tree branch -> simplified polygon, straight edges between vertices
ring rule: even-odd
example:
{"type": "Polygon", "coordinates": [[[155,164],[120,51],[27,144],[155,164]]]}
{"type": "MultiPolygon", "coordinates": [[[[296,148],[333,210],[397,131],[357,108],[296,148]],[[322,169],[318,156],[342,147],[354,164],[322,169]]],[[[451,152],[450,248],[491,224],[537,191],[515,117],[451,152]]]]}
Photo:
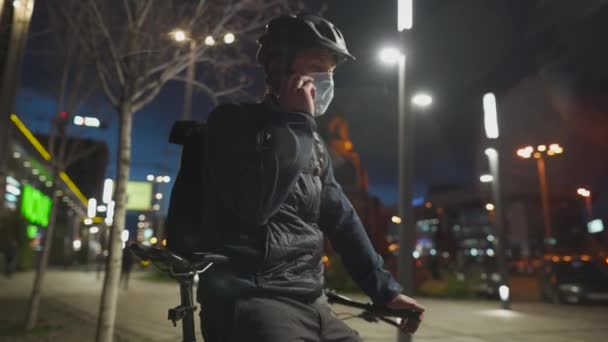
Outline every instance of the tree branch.
{"type": "Polygon", "coordinates": [[[199,0],[193,15],[191,19],[189,21],[186,27],[187,29],[191,31],[195,24],[204,12],[203,10],[204,6],[207,2],[206,0],[199,0]]]}
{"type": "Polygon", "coordinates": [[[142,10],[142,12],[137,20],[137,21],[136,25],[138,29],[141,29],[146,18],[147,18],[149,11],[152,6],[152,1],[148,0],[144,6],[144,7],[142,10]]]}
{"type": "Polygon", "coordinates": [[[68,156],[66,156],[65,160],[64,165],[66,168],[68,167],[77,161],[91,154],[100,148],[99,144],[95,144],[86,149],[82,149],[79,154],[78,152],[75,148],[68,156]]]}
{"type": "MultiPolygon", "coordinates": [[[[232,95],[241,92],[247,88],[251,83],[240,84],[237,86],[220,90],[214,90],[212,89],[204,83],[196,80],[192,80],[192,85],[195,86],[205,93],[211,100],[214,105],[218,105],[219,101],[217,100],[222,97],[232,95]]],[[[178,81],[188,82],[187,78],[182,76],[178,76],[180,77],[175,77],[171,80],[178,81]]]]}
{"type": "Polygon", "coordinates": [[[109,102],[116,108],[118,108],[119,104],[117,97],[113,94],[109,86],[109,84],[102,69],[102,67],[101,63],[98,58],[95,61],[97,75],[100,82],[103,90],[108,99],[109,102]]]}
{"type": "Polygon", "coordinates": [[[133,15],[130,7],[129,0],[123,0],[123,3],[128,21],[129,28],[130,27],[131,27],[133,23],[133,15]]]}
{"type": "Polygon", "coordinates": [[[125,83],[125,77],[124,72],[121,61],[117,53],[116,48],[114,45],[114,42],[108,31],[106,26],[94,0],[90,0],[91,6],[97,20],[98,27],[107,41],[109,48],[112,60],[115,66],[116,72],[120,85],[124,87],[125,83]]]}

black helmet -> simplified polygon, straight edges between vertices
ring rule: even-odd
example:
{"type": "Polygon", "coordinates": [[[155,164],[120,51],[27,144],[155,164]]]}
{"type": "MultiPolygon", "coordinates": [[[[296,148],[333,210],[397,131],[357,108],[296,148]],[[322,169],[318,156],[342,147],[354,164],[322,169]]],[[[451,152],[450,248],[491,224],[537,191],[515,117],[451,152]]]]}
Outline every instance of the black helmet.
{"type": "Polygon", "coordinates": [[[291,62],[297,51],[307,48],[320,47],[326,48],[335,53],[338,63],[355,59],[349,52],[346,46],[345,41],[339,29],[327,20],[321,17],[313,15],[299,15],[297,16],[282,16],[270,21],[265,32],[258,40],[259,48],[257,55],[257,61],[261,64],[267,67],[270,60],[277,57],[291,62]]]}

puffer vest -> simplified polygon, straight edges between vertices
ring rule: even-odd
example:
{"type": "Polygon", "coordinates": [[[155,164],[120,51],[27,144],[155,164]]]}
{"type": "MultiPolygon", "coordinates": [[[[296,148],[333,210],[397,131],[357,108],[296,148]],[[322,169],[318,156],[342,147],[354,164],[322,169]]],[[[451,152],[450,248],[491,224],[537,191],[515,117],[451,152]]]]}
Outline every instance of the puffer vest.
{"type": "Polygon", "coordinates": [[[218,189],[208,192],[206,201],[208,206],[205,216],[206,236],[203,250],[225,254],[231,259],[227,265],[217,265],[201,277],[199,288],[199,297],[205,294],[213,296],[224,294],[259,292],[308,297],[314,299],[321,294],[324,284],[324,270],[322,260],[324,244],[323,234],[317,223],[320,213],[323,171],[327,165],[328,154],[320,136],[314,131],[312,158],[306,167],[302,170],[279,208],[264,224],[257,226],[240,222],[238,217],[220,205],[214,205],[218,189]]]}

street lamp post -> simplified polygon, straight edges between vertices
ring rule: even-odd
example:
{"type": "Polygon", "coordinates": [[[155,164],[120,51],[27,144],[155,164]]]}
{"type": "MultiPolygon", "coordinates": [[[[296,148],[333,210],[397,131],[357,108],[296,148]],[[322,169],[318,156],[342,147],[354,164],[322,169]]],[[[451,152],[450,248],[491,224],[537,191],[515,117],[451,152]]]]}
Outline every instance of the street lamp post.
{"type": "Polygon", "coordinates": [[[493,204],[486,205],[486,209],[489,211],[496,234],[498,236],[496,253],[498,270],[501,277],[501,284],[499,288],[502,309],[510,309],[510,297],[509,290],[508,273],[506,261],[506,245],[507,239],[503,223],[503,209],[501,189],[498,146],[499,144],[499,130],[496,99],[493,93],[484,94],[483,100],[484,118],[484,126],[487,139],[496,146],[485,149],[485,153],[488,158],[491,177],[486,177],[482,180],[491,183],[493,204]]]}
{"type": "Polygon", "coordinates": [[[537,167],[541,196],[541,202],[543,217],[545,236],[545,244],[549,244],[552,243],[552,225],[550,205],[548,190],[547,176],[546,175],[545,155],[550,156],[555,156],[563,153],[563,149],[559,144],[555,143],[548,146],[546,145],[539,145],[536,149],[531,146],[524,147],[517,150],[517,154],[520,158],[527,159],[534,158],[537,162],[537,167]]]}
{"type": "Polygon", "coordinates": [[[170,33],[172,37],[177,43],[182,43],[189,42],[189,59],[186,72],[186,86],[184,98],[184,105],[182,117],[182,120],[189,120],[191,117],[192,90],[192,86],[194,79],[195,74],[196,58],[196,52],[197,44],[195,39],[191,38],[189,34],[185,31],[180,29],[176,29],[170,33]]]}
{"type": "MultiPolygon", "coordinates": [[[[404,54],[400,54],[398,61],[398,146],[398,168],[399,176],[398,180],[399,194],[399,207],[398,214],[402,219],[402,226],[399,235],[399,240],[400,250],[398,262],[399,278],[401,284],[408,295],[412,295],[414,290],[413,281],[414,265],[411,254],[414,248],[416,234],[414,213],[412,205],[413,193],[413,142],[414,144],[412,121],[410,116],[408,116],[405,95],[406,58],[404,54]]],[[[408,341],[409,339],[399,338],[401,342],[408,341]]]]}
{"type": "Polygon", "coordinates": [[[587,222],[591,221],[593,219],[592,206],[592,202],[591,191],[587,189],[583,188],[579,188],[576,193],[583,198],[585,202],[586,212],[587,218],[587,222]]]}
{"type": "Polygon", "coordinates": [[[197,44],[194,39],[190,39],[189,50],[189,61],[187,71],[187,78],[185,95],[184,100],[184,107],[182,117],[183,120],[190,120],[192,116],[192,92],[193,82],[195,77],[196,57],[196,52],[197,44]]]}
{"type": "Polygon", "coordinates": [[[399,232],[399,242],[400,250],[398,262],[398,270],[400,283],[403,287],[406,294],[411,295],[413,291],[413,272],[412,251],[414,246],[415,236],[415,228],[412,203],[413,193],[413,169],[412,165],[413,157],[413,131],[410,117],[407,114],[407,108],[405,92],[405,84],[406,56],[400,51],[394,48],[387,48],[380,51],[379,56],[380,60],[385,64],[398,64],[398,187],[399,191],[398,210],[398,217],[400,217],[401,228],[399,232]]]}
{"type": "MultiPolygon", "coordinates": [[[[197,56],[198,48],[198,44],[195,38],[191,37],[190,33],[180,29],[177,29],[169,33],[175,41],[179,43],[189,43],[189,60],[186,72],[186,86],[184,98],[184,105],[182,117],[182,120],[190,120],[192,117],[192,99],[193,85],[195,77],[197,56]]],[[[223,38],[223,42],[226,44],[230,44],[234,43],[236,39],[234,34],[230,33],[226,33],[223,38]]],[[[203,41],[205,45],[210,46],[216,45],[216,41],[213,36],[207,36],[203,41]]]]}
{"type": "MultiPolygon", "coordinates": [[[[416,236],[414,213],[412,203],[414,182],[413,171],[414,141],[414,133],[412,116],[408,114],[408,105],[406,98],[405,78],[406,74],[406,55],[394,48],[387,48],[380,51],[379,56],[381,61],[385,64],[398,64],[398,186],[399,190],[398,213],[399,220],[394,222],[401,225],[399,232],[399,241],[400,251],[398,261],[398,268],[399,280],[406,294],[410,295],[414,292],[413,281],[414,265],[412,255],[414,248],[416,236]]],[[[433,101],[431,95],[424,93],[420,93],[413,96],[410,100],[410,104],[415,107],[424,108],[430,106],[433,101]]],[[[411,342],[411,337],[404,334],[399,334],[399,342],[411,342]]]]}

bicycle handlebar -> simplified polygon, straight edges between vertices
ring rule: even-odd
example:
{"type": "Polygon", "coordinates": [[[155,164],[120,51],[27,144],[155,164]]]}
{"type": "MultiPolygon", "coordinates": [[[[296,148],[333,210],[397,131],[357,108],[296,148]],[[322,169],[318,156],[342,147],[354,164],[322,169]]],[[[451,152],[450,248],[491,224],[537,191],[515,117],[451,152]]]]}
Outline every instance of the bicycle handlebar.
{"type": "Polygon", "coordinates": [[[385,318],[388,317],[394,317],[409,320],[413,319],[416,320],[420,320],[420,312],[412,309],[393,309],[369,303],[363,303],[355,301],[345,296],[341,295],[330,289],[326,289],[325,293],[330,304],[334,303],[365,310],[361,316],[361,317],[367,320],[372,317],[379,319],[390,324],[398,326],[398,323],[392,320],[385,318]]]}

